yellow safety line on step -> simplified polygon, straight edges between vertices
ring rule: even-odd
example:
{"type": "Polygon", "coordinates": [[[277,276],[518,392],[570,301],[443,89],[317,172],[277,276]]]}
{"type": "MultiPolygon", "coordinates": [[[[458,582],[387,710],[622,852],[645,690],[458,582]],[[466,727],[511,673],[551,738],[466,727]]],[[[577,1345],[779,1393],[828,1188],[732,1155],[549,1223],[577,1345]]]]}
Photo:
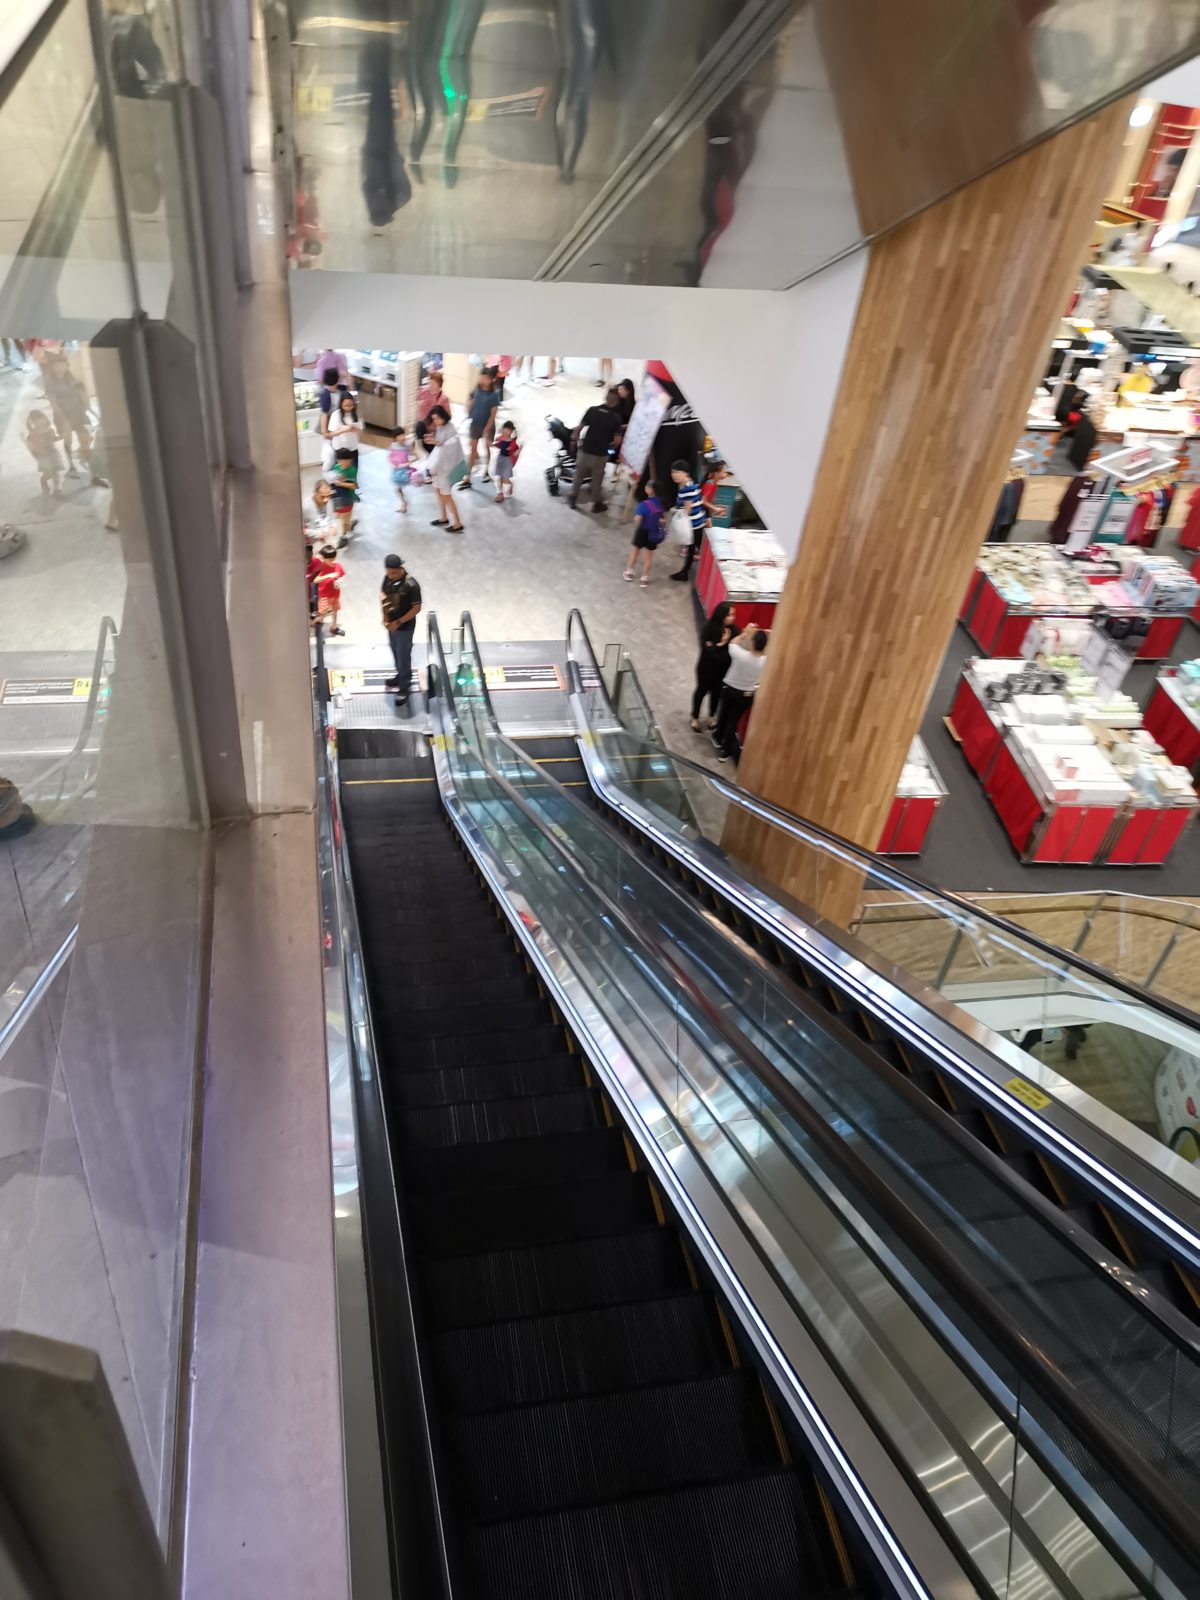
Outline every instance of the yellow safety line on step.
{"type": "Polygon", "coordinates": [[[827,1522],[845,1585],[849,1587],[853,1585],[854,1575],[852,1567],[839,1524],[830,1501],[820,1480],[814,1477],[814,1482],[827,1522]]]}
{"type": "Polygon", "coordinates": [[[423,777],[378,778],[357,780],[353,779],[342,779],[342,785],[347,786],[411,784],[416,783],[427,783],[435,781],[434,776],[423,777]]]}

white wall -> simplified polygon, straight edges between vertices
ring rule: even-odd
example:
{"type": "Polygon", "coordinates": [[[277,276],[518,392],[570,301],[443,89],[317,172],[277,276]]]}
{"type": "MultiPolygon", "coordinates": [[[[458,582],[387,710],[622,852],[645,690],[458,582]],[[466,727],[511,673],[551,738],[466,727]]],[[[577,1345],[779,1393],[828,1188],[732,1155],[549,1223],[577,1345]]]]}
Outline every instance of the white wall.
{"type": "Polygon", "coordinates": [[[859,252],[787,292],[665,288],[306,271],[290,274],[294,346],[300,347],[412,348],[624,355],[664,360],[783,546],[792,554],[799,539],[865,271],[866,253],[859,252]]]}

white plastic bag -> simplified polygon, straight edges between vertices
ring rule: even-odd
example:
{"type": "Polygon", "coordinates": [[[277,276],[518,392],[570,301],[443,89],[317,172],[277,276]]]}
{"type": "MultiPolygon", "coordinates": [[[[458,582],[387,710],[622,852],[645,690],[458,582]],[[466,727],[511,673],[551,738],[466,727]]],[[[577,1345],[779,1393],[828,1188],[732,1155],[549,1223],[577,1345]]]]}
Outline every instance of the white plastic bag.
{"type": "Polygon", "coordinates": [[[671,543],[683,547],[690,546],[693,542],[694,535],[691,519],[688,513],[681,508],[676,508],[671,514],[669,525],[669,538],[671,543]]]}

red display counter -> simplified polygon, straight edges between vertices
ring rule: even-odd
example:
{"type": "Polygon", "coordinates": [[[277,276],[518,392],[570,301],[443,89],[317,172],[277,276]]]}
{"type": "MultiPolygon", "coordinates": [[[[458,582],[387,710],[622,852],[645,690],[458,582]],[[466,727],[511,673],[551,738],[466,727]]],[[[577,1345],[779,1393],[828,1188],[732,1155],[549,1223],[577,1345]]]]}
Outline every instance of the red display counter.
{"type": "MultiPolygon", "coordinates": [[[[773,623],[779,595],[753,595],[733,587],[728,578],[728,568],[724,571],[710,535],[706,533],[702,539],[698,560],[696,588],[705,616],[710,616],[717,605],[726,600],[731,601],[736,607],[738,621],[743,626],[756,626],[770,629],[773,623]]],[[[781,568],[779,581],[781,585],[786,568],[781,568]]]]}
{"type": "Polygon", "coordinates": [[[895,796],[883,834],[877,846],[877,854],[918,856],[925,845],[929,829],[944,797],[912,796],[895,796]]]}
{"type": "MultiPolygon", "coordinates": [[[[1010,605],[986,573],[975,571],[959,617],[982,654],[996,658],[1020,658],[1030,626],[1041,617],[1086,616],[1087,612],[1066,609],[1048,610],[1010,605]]],[[[1147,661],[1165,660],[1172,654],[1185,620],[1183,615],[1154,615],[1149,618],[1149,628],[1136,653],[1136,659],[1147,661]]]]}
{"type": "MultiPolygon", "coordinates": [[[[1139,804],[1136,794],[1124,803],[1064,803],[1045,791],[1006,735],[1007,727],[999,709],[989,705],[968,667],[960,681],[948,720],[969,765],[979,778],[1008,837],[1023,861],[1031,864],[1126,865],[1154,865],[1163,864],[1197,810],[1193,800],[1169,807],[1139,804]]],[[[1150,715],[1160,694],[1166,695],[1161,684],[1145,716],[1145,727],[1179,765],[1187,765],[1167,745],[1160,732],[1163,707],[1155,718],[1150,715]]],[[[1200,760],[1200,729],[1195,729],[1197,756],[1200,760]]]]}
{"type": "Polygon", "coordinates": [[[1161,673],[1143,717],[1144,726],[1174,762],[1194,772],[1200,771],[1200,721],[1195,710],[1187,705],[1175,692],[1172,672],[1161,673]]]}

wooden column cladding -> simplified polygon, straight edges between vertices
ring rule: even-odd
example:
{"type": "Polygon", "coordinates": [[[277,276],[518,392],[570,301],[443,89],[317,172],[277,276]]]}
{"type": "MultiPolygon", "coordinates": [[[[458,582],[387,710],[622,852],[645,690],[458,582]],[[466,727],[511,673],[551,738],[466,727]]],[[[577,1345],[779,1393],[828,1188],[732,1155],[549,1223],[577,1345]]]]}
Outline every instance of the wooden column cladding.
{"type": "MultiPolygon", "coordinates": [[[[1062,315],[1121,144],[1131,102],[1112,105],[979,179],[870,246],[869,265],[799,549],[780,604],[738,780],[748,789],[869,849],[881,834],[909,744],[916,734],[1058,318],[1062,315]]],[[[855,914],[860,886],[853,875],[815,872],[812,853],[751,818],[731,821],[725,840],[732,852],[803,901],[842,923],[855,914]]],[[[797,383],[820,383],[821,373],[797,372],[797,383]]]]}

